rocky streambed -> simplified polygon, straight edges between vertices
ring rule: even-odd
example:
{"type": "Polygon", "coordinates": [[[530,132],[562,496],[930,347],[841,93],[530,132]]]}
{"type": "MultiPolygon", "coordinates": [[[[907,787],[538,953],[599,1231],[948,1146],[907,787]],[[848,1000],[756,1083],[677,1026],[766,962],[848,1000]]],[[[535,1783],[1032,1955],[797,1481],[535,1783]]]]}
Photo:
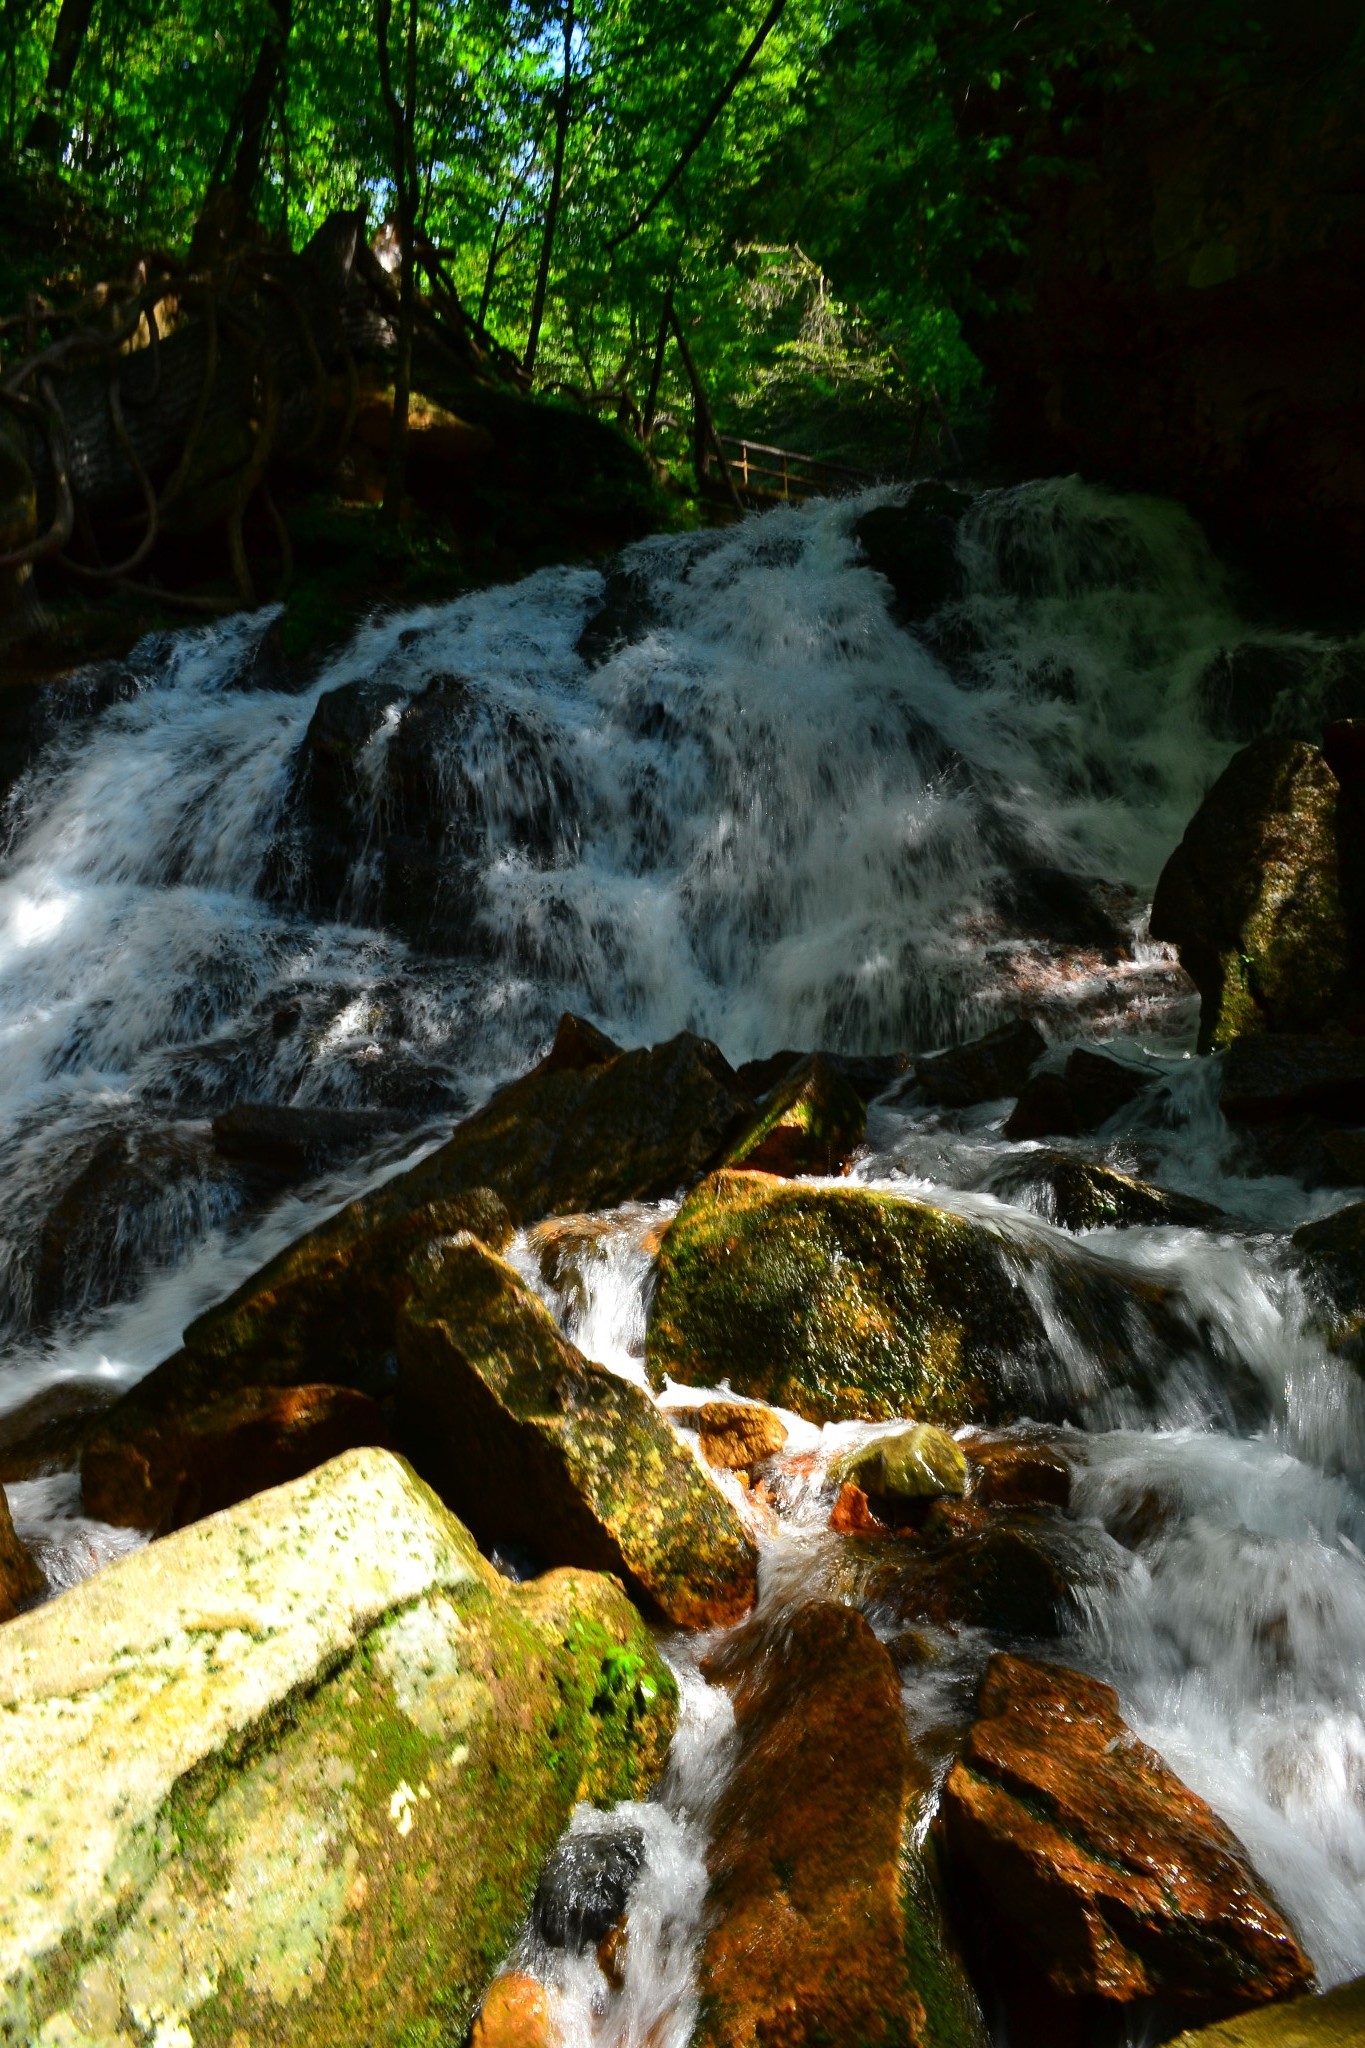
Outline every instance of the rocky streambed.
{"type": "Polygon", "coordinates": [[[1227,692],[1237,620],[1193,530],[1158,508],[1043,488],[809,512],[632,553],[612,579],[551,577],[363,636],[340,673],[263,683],[244,628],[148,651],[128,690],[42,742],[11,797],[7,1301],[0,1652],[0,2040],[172,2048],[265,2041],[683,2048],[689,2043],[1071,2044],[1341,2042],[1365,2030],[1365,1384],[1365,1081],[1349,649],[1273,636],[1275,690],[1227,692]]]}

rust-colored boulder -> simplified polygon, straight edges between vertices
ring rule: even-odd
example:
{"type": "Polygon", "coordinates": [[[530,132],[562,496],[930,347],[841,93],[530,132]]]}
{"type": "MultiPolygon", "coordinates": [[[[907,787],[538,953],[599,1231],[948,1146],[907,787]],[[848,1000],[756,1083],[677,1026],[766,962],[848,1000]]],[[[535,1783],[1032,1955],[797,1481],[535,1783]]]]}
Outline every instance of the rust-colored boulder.
{"type": "Polygon", "coordinates": [[[787,1176],[843,1174],[865,1136],[866,1109],[857,1089],[820,1055],[815,1053],[781,1080],[726,1155],[724,1164],[787,1176]]]}
{"type": "Polygon", "coordinates": [[[83,1451],[80,1469],[85,1512],[111,1524],[168,1532],[302,1475],[349,1449],[386,1445],[389,1433],[377,1402],[353,1389],[322,1385],[236,1388],[203,1405],[168,1413],[132,1432],[96,1426],[83,1451]]]}
{"type": "Polygon", "coordinates": [[[10,1619],[25,1602],[38,1596],[45,1590],[45,1580],[36,1562],[15,1531],[5,1491],[0,1487],[0,1622],[10,1619]]]}
{"type": "Polygon", "coordinates": [[[713,1400],[691,1410],[675,1411],[675,1418],[698,1428],[701,1453],[713,1467],[723,1470],[746,1471],[766,1458],[777,1455],[785,1446],[788,1434],[785,1425],[770,1408],[757,1404],[713,1400]]]}
{"type": "Polygon", "coordinates": [[[541,1982],[523,1971],[513,1971],[495,1978],[486,1994],[471,2033],[470,2048],[552,2048],[555,2038],[549,1994],[541,1982]]]}
{"type": "Polygon", "coordinates": [[[552,1564],[575,1564],[616,1574],[650,1614],[678,1626],[705,1627],[737,1620],[752,1606],[756,1591],[756,1553],[735,1511],[644,1392],[578,1352],[513,1268],[467,1234],[437,1248],[398,1324],[399,1412],[403,1437],[421,1471],[484,1543],[521,1547],[552,1564]]]}
{"type": "Polygon", "coordinates": [[[693,2048],[933,2048],[983,2039],[979,2016],[945,1932],[925,1869],[907,1855],[907,1834],[928,1781],[907,1736],[895,1666],[862,1617],[843,1605],[816,1602],[784,1620],[777,1634],[725,1646],[718,1663],[742,1662],[735,1701],[740,1753],[715,1815],[709,1854],[711,1923],[698,1970],[701,2010],[693,2048]]]}
{"type": "Polygon", "coordinates": [[[1058,1993],[1121,2002],[1154,1996],[1192,2015],[1217,2014],[1302,1991],[1312,1984],[1312,1964],[1255,1876],[1239,1842],[1206,1804],[1126,1727],[1113,1688],[1076,1672],[999,1654],[990,1661],[976,1722],[942,1795],[941,1824],[954,1874],[965,1894],[1030,1958],[1058,1993]]]}

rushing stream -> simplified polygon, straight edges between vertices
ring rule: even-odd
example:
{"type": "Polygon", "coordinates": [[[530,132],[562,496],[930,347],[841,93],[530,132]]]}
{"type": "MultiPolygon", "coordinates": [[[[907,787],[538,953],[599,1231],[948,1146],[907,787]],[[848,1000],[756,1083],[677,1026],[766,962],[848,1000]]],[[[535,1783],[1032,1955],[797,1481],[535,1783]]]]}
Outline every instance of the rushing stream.
{"type": "MultiPolygon", "coordinates": [[[[1259,647],[1282,681],[1268,715],[1292,725],[1341,673],[1342,649],[1247,627],[1199,534],[1174,508],[1105,496],[1069,480],[982,495],[958,537],[964,589],[916,634],[897,628],[849,530],[870,499],[771,513],[730,530],[642,542],[608,592],[621,635],[579,642],[604,593],[597,571],[570,568],[367,627],[302,690],[266,687],[261,616],[142,646],[99,716],[61,725],[14,794],[0,900],[1,1419],[60,1385],[122,1387],[172,1351],[186,1322],[312,1221],[409,1156],[542,1048],[564,1008],[583,1012],[628,1045],[694,1028],[738,1061],[788,1047],[921,1052],[1030,1006],[1055,1045],[1102,1039],[1161,1083],[1076,1151],[1218,1203],[1225,1228],[1092,1231],[1093,1258],[1164,1280],[1202,1340],[1184,1355],[1149,1360],[1141,1399],[1057,1316],[1056,1368],[1069,1397],[1075,1558],[1072,1630],[1048,1651],[1113,1681],[1130,1722],[1240,1833],[1328,1983],[1365,1969],[1365,1385],[1312,1338],[1282,1243],[1303,1219],[1354,1196],[1259,1170],[1217,1113],[1216,1063],[1193,1058],[1189,985],[1141,929],[1155,876],[1240,735],[1219,684],[1222,649],[1259,647]],[[240,1099],[375,1110],[375,1130],[354,1159],[263,1201],[215,1153],[208,1119],[240,1099]],[[321,700],[352,706],[353,766],[324,854],[297,765],[321,700]],[[54,1237],[51,1221],[114,1143],[123,1179],[98,1231],[54,1237]]],[[[730,1710],[679,1642],[686,1710],[659,1798],[627,1819],[645,1838],[623,1985],[527,1941],[524,1957],[558,1983],[566,2042],[684,2048],[704,1887],[705,1817],[726,1763],[730,1710]]],[[[986,1213],[1006,1234],[1059,1236],[1045,1216],[1000,1195],[1005,1103],[945,1113],[901,1085],[874,1104],[855,1180],[986,1213]]],[[[586,1353],[639,1377],[656,1211],[618,1216],[563,1295],[546,1286],[524,1237],[514,1254],[586,1353]]],[[[760,1533],[766,1606],[845,1586],[821,1464],[760,1533]]],[[[74,1480],[56,1475],[10,1488],[15,1518],[60,1586],[132,1540],[81,1520],[74,1480]]],[[[992,1643],[963,1629],[906,1677],[906,1712],[921,1731],[962,1720],[992,1643]]],[[[789,1420],[793,1446],[828,1455],[868,1431],[789,1420]]]]}

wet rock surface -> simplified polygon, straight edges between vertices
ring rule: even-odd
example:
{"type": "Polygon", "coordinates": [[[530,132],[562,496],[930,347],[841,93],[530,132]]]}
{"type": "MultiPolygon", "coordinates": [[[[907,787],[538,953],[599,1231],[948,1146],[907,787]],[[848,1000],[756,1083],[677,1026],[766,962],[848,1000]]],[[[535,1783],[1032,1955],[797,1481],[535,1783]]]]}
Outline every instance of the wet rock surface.
{"type": "Polygon", "coordinates": [[[1159,879],[1151,914],[1151,935],[1174,943],[1201,992],[1200,1048],[1205,1051],[1257,1030],[1289,1032],[1311,1029],[1352,1003],[1358,979],[1356,952],[1342,891],[1338,839],[1339,784],[1319,749],[1299,741],[1265,737],[1239,752],[1209,792],[1159,879]]]}
{"type": "Polygon", "coordinates": [[[155,1421],[148,1415],[141,1429],[124,1427],[116,1415],[108,1428],[93,1424],[81,1454],[81,1486],[85,1513],[110,1524],[161,1532],[180,1527],[298,1477],[349,1449],[389,1443],[391,1427],[377,1402],[350,1387],[306,1386],[237,1388],[199,1406],[164,1407],[155,1421]]]}
{"type": "Polygon", "coordinates": [[[479,1556],[468,1534],[396,1459],[363,1450],[137,1553],[0,1632],[4,1827],[29,1881],[9,1896],[0,1939],[0,2017],[17,2041],[120,2038],[118,2014],[131,2006],[198,2040],[269,2039],[296,2048],[322,2040],[380,2040],[439,2023],[462,2034],[532,1895],[540,1870],[578,1797],[603,1803],[645,1791],[661,1764],[673,1723],[675,1688],[619,1587],[594,1576],[559,1572],[529,1588],[510,1590],[479,1556]]]}
{"type": "Polygon", "coordinates": [[[438,1247],[398,1325],[399,1411],[403,1437],[439,1491],[488,1543],[525,1545],[545,1560],[615,1572],[652,1615],[689,1628],[737,1620],[752,1606],[756,1591],[756,1553],[736,1514],[645,1393],[584,1357],[560,1333],[549,1313],[510,1267],[470,1236],[438,1247]]]}
{"type": "Polygon", "coordinates": [[[1022,1203],[1062,1229],[1075,1232],[1111,1227],[1168,1225],[1209,1230],[1217,1227],[1222,1217],[1212,1204],[1147,1183],[1113,1168],[1054,1149],[1042,1148],[1008,1161],[992,1175],[992,1191],[1008,1201],[1022,1203]]]}
{"type": "Polygon", "coordinates": [[[1171,2048],[1354,2048],[1365,2035],[1365,1977],[1318,1995],[1288,2000],[1178,2037],[1171,2048]]]}
{"type": "Polygon", "coordinates": [[[1124,1725],[1113,1688],[1072,1671],[998,1654],[989,1666],[976,1721],[944,1790],[940,1824],[955,1878],[1064,1997],[1095,1997],[1119,2003],[1159,1995],[1177,2009],[1213,2015],[1308,1988],[1313,1969],[1228,1828],[1124,1725]]]}
{"type": "Polygon", "coordinates": [[[309,1108],[267,1103],[240,1103],[214,1117],[212,1124],[214,1150],[223,1158],[284,1179],[300,1179],[361,1155],[392,1126],[392,1118],[382,1111],[309,1108]]]}
{"type": "Polygon", "coordinates": [[[1140,1386],[1142,1353],[1158,1327],[1177,1342],[1178,1321],[1161,1290],[1076,1254],[1073,1263],[1051,1248],[1006,1238],[977,1218],[863,1188],[808,1188],[766,1175],[725,1171],[704,1180],[683,1205],[659,1245],[657,1284],[646,1336],[646,1362],[653,1380],[713,1385],[727,1378],[736,1391],[819,1421],[916,1416],[950,1426],[1048,1410],[1061,1415],[1085,1397],[1059,1386],[1038,1297],[1024,1282],[1034,1277],[1052,1289],[1056,1304],[1140,1386]]]}
{"type": "Polygon", "coordinates": [[[1020,1092],[1034,1063],[1047,1051],[1046,1040],[1034,1025],[1022,1019],[961,1046],[918,1059],[913,1067],[916,1081],[928,1100],[950,1107],[964,1107],[1020,1092]]]}
{"type": "Polygon", "coordinates": [[[971,502],[969,495],[939,483],[920,483],[904,503],[881,507],[862,515],[852,530],[868,564],[885,578],[891,589],[893,614],[901,624],[912,626],[922,622],[962,590],[962,573],[957,554],[957,530],[971,502]]]}
{"type": "Polygon", "coordinates": [[[1070,1051],[1063,1072],[1049,1071],[1032,1076],[1021,1089],[1019,1098],[1004,1127],[1004,1135],[1013,1141],[1052,1136],[1076,1136],[1095,1130],[1135,1102],[1151,1084],[1153,1077],[1125,1062],[1083,1046],[1070,1051]]]}
{"type": "Polygon", "coordinates": [[[713,1923],[700,1960],[698,2048],[755,2048],[767,2043],[914,2044],[914,2048],[978,2048],[986,2036],[923,1872],[907,1868],[907,1834],[927,1784],[905,1730],[895,1667],[865,1621],[846,1607],[817,1602],[800,1609],[768,1636],[728,1646],[722,1667],[739,1673],[734,1703],[740,1751],[716,1813],[708,1855],[713,1923]]]}
{"type": "Polygon", "coordinates": [[[1252,1124],[1279,1121],[1309,1112],[1346,1123],[1365,1119],[1365,1040],[1345,1035],[1265,1032],[1236,1039],[1225,1056],[1220,1104],[1224,1115],[1235,1122],[1252,1124]]]}
{"type": "Polygon", "coordinates": [[[11,1619],[25,1603],[38,1597],[46,1589],[43,1574],[26,1546],[16,1534],[8,1502],[0,1487],[0,1623],[11,1619]]]}
{"type": "Polygon", "coordinates": [[[853,1086],[818,1053],[777,1082],[752,1123],[727,1152],[724,1165],[791,1176],[799,1174],[832,1176],[845,1173],[865,1135],[866,1115],[863,1100],[853,1086]]]}
{"type": "Polygon", "coordinates": [[[622,1916],[644,1863],[644,1841],[640,1828],[623,1825],[610,1828],[574,1830],[560,1840],[543,1867],[532,1904],[532,1922],[539,1937],[550,1946],[580,1953],[597,1946],[622,1916]]]}
{"type": "Polygon", "coordinates": [[[1292,1249],[1318,1325],[1331,1347],[1361,1366],[1365,1366],[1365,1203],[1355,1203],[1315,1222],[1301,1226],[1292,1236],[1292,1249]]]}

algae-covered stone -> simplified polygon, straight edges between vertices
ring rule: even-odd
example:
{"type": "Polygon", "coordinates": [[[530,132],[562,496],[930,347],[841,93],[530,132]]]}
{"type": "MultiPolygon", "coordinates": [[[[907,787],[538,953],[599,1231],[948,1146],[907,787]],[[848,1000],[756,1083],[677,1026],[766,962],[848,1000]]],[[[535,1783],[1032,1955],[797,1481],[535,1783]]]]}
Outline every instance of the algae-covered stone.
{"type": "Polygon", "coordinates": [[[1109,1268],[1084,1253],[998,1228],[990,1221],[862,1187],[809,1186],[761,1174],[723,1171],[704,1181],[683,1205],[660,1243],[656,1292],[647,1328],[646,1361],[653,1383],[721,1384],[817,1421],[917,1417],[952,1427],[969,1420],[1013,1421],[1021,1412],[1065,1419],[1092,1396],[1056,1370],[1055,1322],[1070,1321],[1080,1344],[1123,1384],[1139,1388],[1160,1345],[1192,1341],[1159,1283],[1109,1268]]]}
{"type": "Polygon", "coordinates": [[[1365,1976],[1325,1993],[1279,2002],[1196,2031],[1181,2033],[1169,2048],[1357,2048],[1365,2038],[1365,1976]]]}
{"type": "Polygon", "coordinates": [[[0,2039],[39,2048],[144,2048],[148,2041],[221,2048],[246,2040],[303,2048],[322,2042],[457,2043],[530,1900],[540,1867],[579,1798],[604,1801],[641,1794],[662,1762],[675,1711],[676,1691],[637,1615],[612,1581],[568,1572],[512,1590],[481,1560],[467,1531],[387,1452],[361,1451],[130,1556],[0,1633],[0,2039]]]}
{"type": "Polygon", "coordinates": [[[871,1498],[897,1502],[925,1501],[946,1496],[961,1496],[967,1487],[968,1465],[962,1448],[947,1431],[930,1424],[918,1424],[902,1432],[876,1439],[838,1461],[831,1476],[838,1482],[850,1482],[871,1498]]]}
{"type": "Polygon", "coordinates": [[[709,1464],[719,1469],[744,1471],[781,1451],[787,1442],[787,1429],[775,1412],[760,1404],[718,1401],[710,1401],[691,1412],[699,1433],[701,1449],[709,1464]]]}
{"type": "Polygon", "coordinates": [[[986,2034],[969,1985],[947,1934],[936,1891],[932,1858],[912,1838],[932,1778],[910,1745],[893,1661],[861,1616],[847,1607],[819,1601],[719,1652],[721,1676],[739,1665],[735,1707],[739,1754],[716,1811],[708,1854],[710,1923],[697,1976],[701,2007],[694,2048],[811,2048],[836,2042],[866,2048],[984,2048],[986,2034]]]}
{"type": "Polygon", "coordinates": [[[1240,751],[1213,785],[1159,879],[1151,914],[1152,936],[1175,943],[1201,994],[1200,1050],[1206,1051],[1261,1029],[1293,1032],[1317,1028],[1347,1000],[1354,973],[1353,950],[1342,893],[1338,836],[1339,785],[1320,749],[1297,740],[1266,736],[1240,751]]]}
{"type": "Polygon", "coordinates": [[[586,1359],[562,1335],[545,1307],[509,1265],[468,1235],[439,1247],[399,1323],[400,1415],[423,1472],[487,1542],[526,1546],[549,1562],[578,1564],[617,1573],[650,1612],[680,1626],[703,1627],[735,1620],[753,1605],[757,1555],[734,1510],[640,1388],[586,1359]]]}
{"type": "Polygon", "coordinates": [[[1156,1186],[1111,1168],[1056,1149],[1042,1148],[1009,1160],[992,1178],[992,1191],[1006,1199],[1031,1207],[1051,1222],[1068,1231],[1086,1231],[1104,1227],[1164,1225],[1212,1229],[1222,1220],[1221,1213],[1209,1203],[1156,1186]]]}
{"type": "Polygon", "coordinates": [[[865,1134],[866,1110],[860,1094],[825,1060],[816,1053],[783,1079],[726,1155],[724,1165],[784,1174],[834,1175],[845,1172],[865,1134]]]}

